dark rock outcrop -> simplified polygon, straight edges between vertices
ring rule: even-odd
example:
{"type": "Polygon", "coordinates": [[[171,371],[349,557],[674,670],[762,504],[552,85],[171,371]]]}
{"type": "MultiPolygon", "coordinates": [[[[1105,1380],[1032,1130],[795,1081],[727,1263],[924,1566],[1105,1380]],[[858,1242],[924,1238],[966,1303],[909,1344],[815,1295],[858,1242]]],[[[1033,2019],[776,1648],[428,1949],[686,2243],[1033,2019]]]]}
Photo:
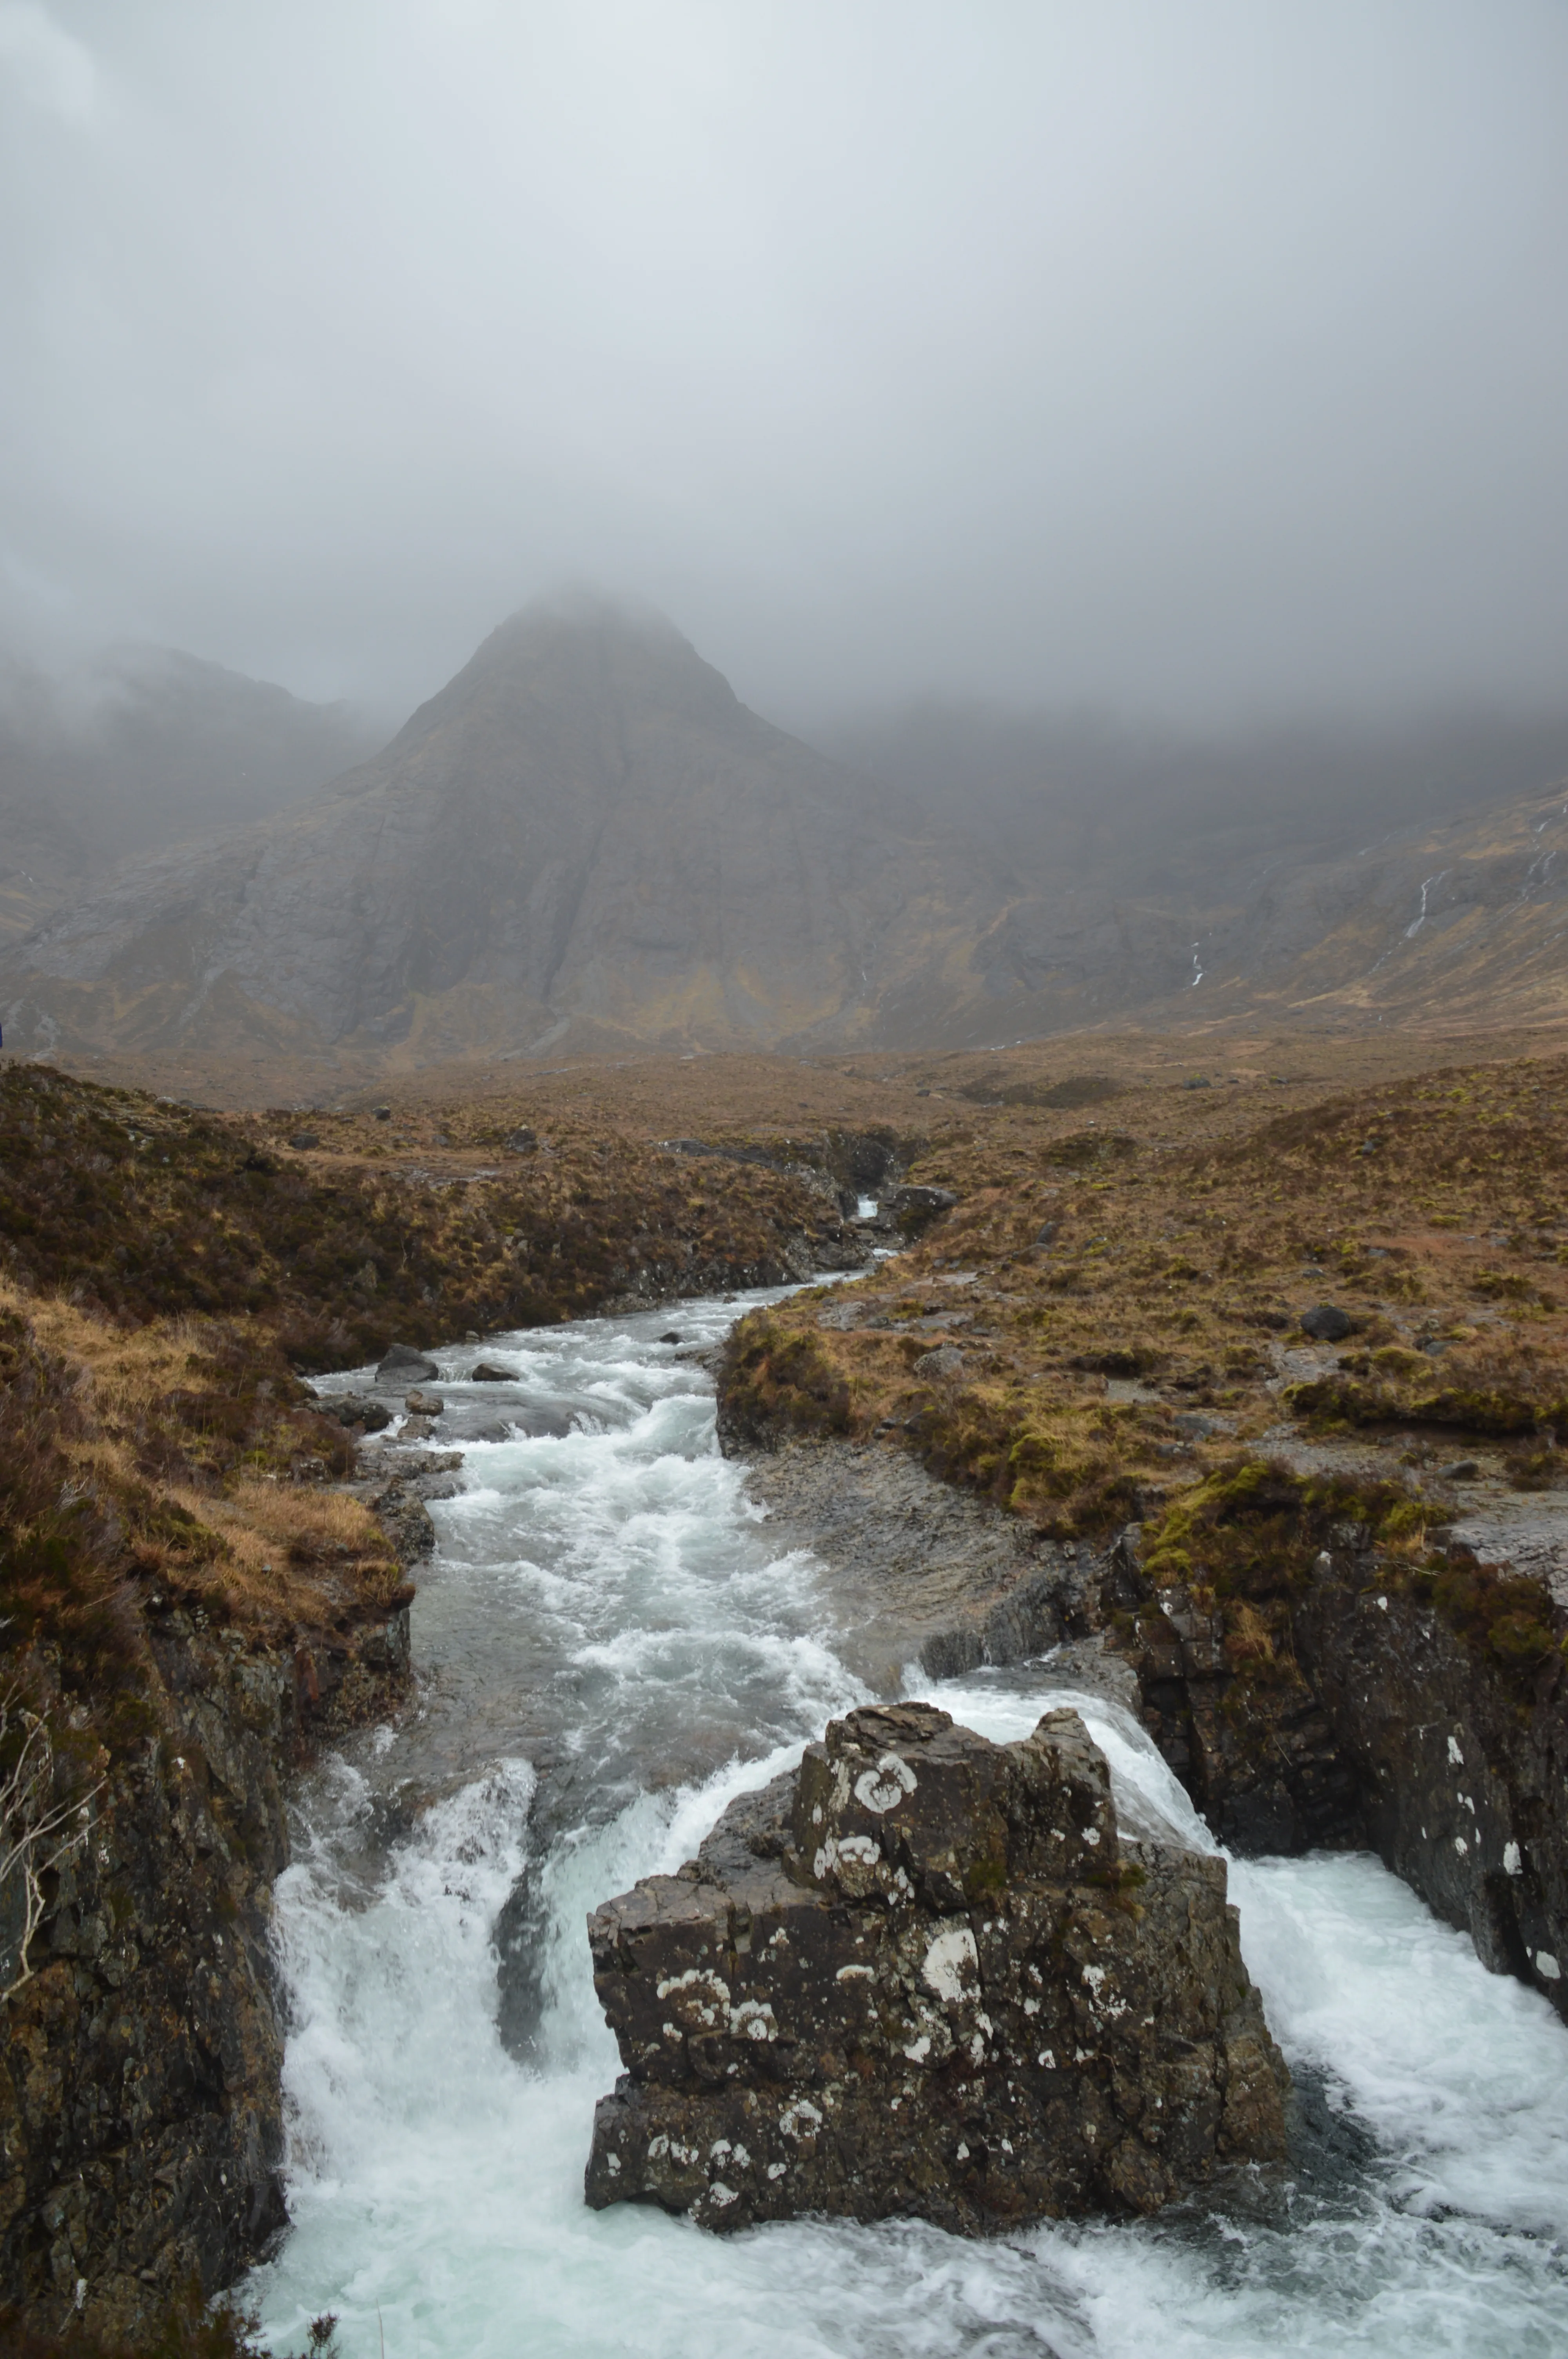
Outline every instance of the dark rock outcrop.
{"type": "Polygon", "coordinates": [[[589,1920],[597,1988],[628,2070],[598,2110],[585,2189],[590,2204],[650,2200],[716,2228],[815,2212],[867,2219],[914,2213],[969,2234],[1037,2216],[1153,2211],[1227,2160],[1281,2158],[1288,2079],[1241,1960],[1221,1860],[1119,1836],[1106,1763],[1075,1712],[1050,1712],[1024,1743],[998,1747],[925,1704],[855,1711],[806,1750],[800,1770],[731,1805],[688,1866],[602,1906],[589,1920]]]}
{"type": "Polygon", "coordinates": [[[1353,1323],[1348,1314],[1336,1305],[1320,1304],[1304,1313],[1300,1322],[1303,1332],[1315,1340],[1329,1343],[1341,1341],[1351,1335],[1353,1323]]]}
{"type": "Polygon", "coordinates": [[[1564,1615],[1557,1614],[1557,1642],[1526,1678],[1469,1638],[1426,1598],[1379,1575],[1369,1553],[1362,1553],[1350,1579],[1320,1579],[1298,1605],[1293,1618],[1298,1648],[1343,1759],[1360,1787],[1362,1820],[1373,1848],[1441,1917],[1469,1933],[1484,1964],[1530,1983],[1568,2020],[1568,1665],[1563,1654],[1564,1615]]]}
{"type": "Polygon", "coordinates": [[[288,1858],[282,1782],[303,1745],[338,1723],[384,1708],[408,1675],[409,1625],[406,1603],[329,1649],[254,1650],[179,1608],[157,1614],[151,1627],[143,1746],[111,1764],[94,1800],[91,1838],[60,1866],[34,1951],[35,1972],[5,2006],[0,2097],[0,2297],[42,2328],[78,2319],[100,2333],[133,2333],[196,2282],[210,2296],[259,2256],[283,2223],[282,2039],[267,1947],[272,1885],[288,1858]]]}
{"type": "MultiPolygon", "coordinates": [[[[1140,1716],[1217,1834],[1241,1854],[1297,1853],[1314,1846],[1370,1846],[1444,1919],[1470,1933],[1483,1963],[1528,1982],[1568,2017],[1568,1600],[1509,1563],[1475,1569],[1480,1586],[1499,1582],[1515,1611],[1498,1625],[1500,1646],[1441,1603],[1444,1584],[1376,1549],[1368,1527],[1345,1524],[1287,1603],[1288,1643],[1261,1669],[1226,1647],[1224,1624],[1179,1584],[1142,1594],[1111,1635],[1138,1676],[1140,1716]]],[[[1131,1532],[1111,1551],[1107,1578],[1123,1585],[1117,1604],[1141,1587],[1131,1532]]],[[[1472,1552],[1459,1545],[1450,1554],[1460,1579],[1472,1552]]]]}
{"type": "Polygon", "coordinates": [[[909,1237],[925,1230],[959,1201],[955,1191],[940,1187],[906,1184],[894,1187],[880,1197],[880,1214],[909,1237]]]}

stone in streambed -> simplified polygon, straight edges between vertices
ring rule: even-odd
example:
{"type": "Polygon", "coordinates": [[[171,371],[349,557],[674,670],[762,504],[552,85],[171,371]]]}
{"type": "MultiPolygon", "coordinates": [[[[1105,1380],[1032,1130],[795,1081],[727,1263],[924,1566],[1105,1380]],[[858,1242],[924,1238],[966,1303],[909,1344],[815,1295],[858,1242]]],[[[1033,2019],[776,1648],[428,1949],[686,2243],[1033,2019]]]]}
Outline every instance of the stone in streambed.
{"type": "Polygon", "coordinates": [[[377,1382],[385,1385],[431,1380],[440,1375],[438,1364],[424,1354],[404,1343],[395,1342],[387,1349],[376,1369],[377,1382]]]}
{"type": "Polygon", "coordinates": [[[1076,1712],[1048,1712],[1028,1740],[998,1747],[924,1703],[854,1711],[806,1750],[800,1769],[731,1805],[687,1866],[601,1906],[589,1919],[596,1984],[627,2071],[598,2108],[585,2187],[589,2204],[650,2200],[716,2229],[816,2212],[862,2219],[917,2214],[961,2234],[985,2233],[1036,2217],[1154,2211],[1227,2161],[1281,2158],[1288,2078],[1241,1959],[1221,1859],[1119,1837],[1106,1763],[1076,1712]]]}
{"type": "Polygon", "coordinates": [[[364,1395],[348,1394],[343,1396],[324,1397],[313,1404],[316,1414],[327,1417],[348,1428],[356,1428],[367,1433],[384,1430],[391,1423],[391,1412],[383,1405],[364,1395]]]}

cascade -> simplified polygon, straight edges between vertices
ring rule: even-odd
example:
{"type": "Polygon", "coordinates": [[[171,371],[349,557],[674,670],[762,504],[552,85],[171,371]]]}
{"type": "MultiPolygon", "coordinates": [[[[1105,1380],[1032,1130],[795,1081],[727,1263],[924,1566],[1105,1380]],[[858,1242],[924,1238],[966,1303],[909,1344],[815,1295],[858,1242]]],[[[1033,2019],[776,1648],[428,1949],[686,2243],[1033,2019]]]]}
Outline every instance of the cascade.
{"type": "MultiPolygon", "coordinates": [[[[1371,1858],[1341,1854],[1231,1864],[1245,1956],[1298,2083],[1298,2151],[1284,2184],[1243,2183],[1144,2223],[1044,2223],[989,2244],[956,2240],[921,2223],[788,2223],[723,2240],[643,2208],[589,2212],[580,2195],[594,2104],[618,2066],[591,1985],[584,1919],[591,1905],[688,1857],[730,1798],[786,1767],[828,1717],[866,1697],[830,1644],[831,1617],[810,1555],[780,1549],[714,1437],[712,1386],[696,1354],[719,1341],[739,1306],[715,1299],[680,1307],[681,1347],[660,1343],[670,1311],[524,1332],[485,1344],[515,1373],[506,1385],[465,1383],[474,1349],[439,1351],[447,1428],[464,1447],[414,1611],[418,1707],[324,1762],[298,1796],[294,1862],[277,1886],[276,1941],[288,2001],[289,2234],[249,2288],[280,2349],[323,2309],[339,2314],[344,2359],[1114,2359],[1375,2353],[1379,2359],[1556,2359],[1568,2313],[1568,2033],[1536,1993],[1482,1970],[1470,1947],[1371,1858]]],[[[1184,1792],[1133,1718],[1053,1676],[1050,1660],[911,1688],[998,1742],[1023,1735],[1052,1703],[1073,1702],[1108,1758],[1122,1821],[1214,1848],[1184,1792]]]]}

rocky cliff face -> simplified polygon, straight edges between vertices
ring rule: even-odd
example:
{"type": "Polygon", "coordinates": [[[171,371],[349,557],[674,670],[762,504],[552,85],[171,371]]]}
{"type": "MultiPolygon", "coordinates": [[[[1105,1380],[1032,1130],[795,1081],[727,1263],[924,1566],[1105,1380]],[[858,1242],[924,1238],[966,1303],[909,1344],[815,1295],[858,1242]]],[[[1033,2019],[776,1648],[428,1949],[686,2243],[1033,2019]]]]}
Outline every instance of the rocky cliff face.
{"type": "MultiPolygon", "coordinates": [[[[1568,1673],[1563,1651],[1568,1609],[1541,1585],[1500,1573],[1515,1624],[1539,1614],[1540,1648],[1514,1656],[1489,1646],[1486,1627],[1465,1629],[1396,1562],[1381,1561],[1366,1530],[1352,1527],[1291,1604],[1289,1664],[1262,1680],[1239,1676],[1221,1624],[1178,1588],[1149,1600],[1121,1639],[1139,1674],[1144,1719],[1221,1838],[1242,1852],[1296,1851],[1323,1843],[1368,1844],[1444,1919],[1469,1932],[1484,1963],[1530,1983],[1568,2019],[1568,1673]]],[[[1463,1580],[1471,1551],[1459,1546],[1454,1571],[1463,1580]]]]}
{"type": "Polygon", "coordinates": [[[32,1977],[6,2003],[0,2083],[0,2299],[49,2329],[75,2317],[102,2332],[128,2332],[164,2314],[194,2277],[207,2295],[231,2281],[283,2224],[282,2036],[267,1950],[272,1885],[287,1860],[283,1781],[303,1742],[341,1712],[384,1703],[407,1673],[407,1607],[330,1653],[253,1651],[178,1609],[155,1619],[140,1749],[116,1762],[93,1803],[90,1839],[52,1880],[32,1977]]]}
{"type": "Polygon", "coordinates": [[[1241,1961],[1221,1862],[1119,1834],[1105,1762],[1075,1713],[1051,1712],[1025,1743],[996,1747],[926,1704],[855,1711],[806,1750],[800,1771],[734,1804],[680,1875],[650,1879],[590,1918],[595,1984],[628,2071],[598,2111],[586,2185],[590,2204],[647,2199],[719,2229],[815,2212],[862,2219],[914,2213],[969,2234],[1024,2219],[1098,2210],[1152,2212],[1227,2159],[1281,2157],[1286,2075],[1241,1961]]]}

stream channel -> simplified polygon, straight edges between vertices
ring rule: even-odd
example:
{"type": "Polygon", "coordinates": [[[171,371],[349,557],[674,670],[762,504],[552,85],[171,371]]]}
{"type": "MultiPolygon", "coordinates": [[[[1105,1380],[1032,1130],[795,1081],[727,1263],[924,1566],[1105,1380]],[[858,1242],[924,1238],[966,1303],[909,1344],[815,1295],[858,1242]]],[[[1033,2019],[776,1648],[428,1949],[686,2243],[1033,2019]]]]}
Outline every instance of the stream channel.
{"type": "MultiPolygon", "coordinates": [[[[344,2359],[838,2359],[966,2354],[994,2359],[1185,2359],[1185,2354],[1377,2354],[1379,2359],[1560,2359],[1568,2349],[1568,2034],[1537,1994],[1482,1970],[1470,1946],[1369,1857],[1341,1854],[1231,1864],[1245,1955],[1298,2083],[1296,2154],[1282,2184],[1247,2181],[1143,2223],[1046,2223],[989,2244],[962,2241],[918,2223],[778,2224],[722,2239],[640,2206],[589,2212],[580,2192],[594,2104],[619,2068],[591,1984],[584,1920],[589,1906],[688,1857],[728,1799],[787,1766],[830,1716],[868,1696],[839,1655],[825,1573],[805,1551],[779,1553],[740,1465],[718,1454],[711,1379],[659,1335],[711,1347],[752,1296],[515,1334],[440,1353],[445,1433],[465,1448],[413,1612],[418,1706],[327,1759],[297,1797],[293,1863],[278,1885],[275,1934],[288,2002],[289,2234],[247,2287],[278,2350],[297,2348],[313,2314],[336,2311],[344,2359]],[[516,1371],[506,1386],[467,1380],[481,1355],[516,1371]]],[[[1136,1722],[1053,1680],[1050,1661],[911,1687],[998,1741],[1023,1735],[1053,1701],[1076,1701],[1111,1762],[1119,1807],[1132,1824],[1162,1819],[1205,1849],[1213,1843],[1136,1722]]]]}

